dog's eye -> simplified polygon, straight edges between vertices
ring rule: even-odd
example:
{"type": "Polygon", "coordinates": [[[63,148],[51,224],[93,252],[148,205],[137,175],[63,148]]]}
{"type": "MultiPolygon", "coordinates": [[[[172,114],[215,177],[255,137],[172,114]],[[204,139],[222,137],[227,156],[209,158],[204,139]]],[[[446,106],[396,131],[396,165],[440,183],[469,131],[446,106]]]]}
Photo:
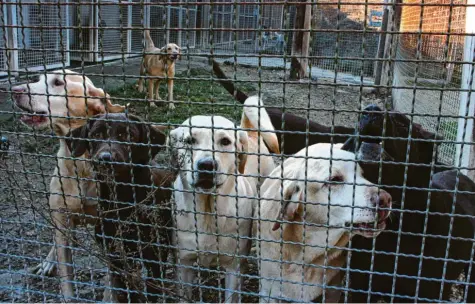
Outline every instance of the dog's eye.
{"type": "Polygon", "coordinates": [[[188,137],[184,139],[184,143],[188,145],[192,145],[196,143],[196,141],[194,137],[188,137]]]}
{"type": "Polygon", "coordinates": [[[119,140],[122,141],[123,141],[127,140],[127,136],[126,133],[119,133],[118,136],[119,140]]]}
{"type": "Polygon", "coordinates": [[[61,80],[60,79],[56,79],[54,82],[54,86],[64,86],[65,83],[61,80]]]}
{"type": "Polygon", "coordinates": [[[231,141],[227,138],[222,138],[220,142],[221,145],[223,146],[227,146],[231,144],[231,141]]]}
{"type": "Polygon", "coordinates": [[[168,47],[168,50],[171,50],[171,47],[168,47]]]}
{"type": "Polygon", "coordinates": [[[102,139],[103,138],[103,134],[99,132],[100,133],[96,133],[91,136],[95,139],[102,139]]]}
{"type": "Polygon", "coordinates": [[[329,181],[332,182],[344,182],[343,177],[339,175],[335,175],[337,176],[333,176],[329,178],[329,181]]]}

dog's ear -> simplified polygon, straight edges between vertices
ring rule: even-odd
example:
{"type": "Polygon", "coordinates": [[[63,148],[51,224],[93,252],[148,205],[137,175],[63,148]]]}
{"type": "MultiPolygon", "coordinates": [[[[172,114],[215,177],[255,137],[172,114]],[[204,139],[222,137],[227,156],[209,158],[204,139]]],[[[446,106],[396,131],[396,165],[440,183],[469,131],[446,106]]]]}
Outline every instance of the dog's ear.
{"type": "MultiPolygon", "coordinates": [[[[145,122],[139,117],[132,114],[128,114],[127,116],[130,121],[138,122],[137,126],[140,132],[140,142],[146,144],[151,144],[151,158],[153,159],[156,155],[162,148],[166,141],[166,135],[162,132],[161,128],[152,125],[145,122]]],[[[143,158],[148,160],[148,148],[146,153],[143,158]]]]}
{"type": "Polygon", "coordinates": [[[87,96],[95,98],[88,98],[87,103],[88,109],[91,116],[98,114],[103,114],[107,112],[112,113],[120,113],[125,111],[125,107],[117,104],[112,104],[110,100],[110,95],[105,93],[103,89],[97,88],[92,85],[88,84],[87,89],[87,96]]]}
{"type": "Polygon", "coordinates": [[[160,60],[167,60],[168,53],[167,52],[167,45],[163,46],[165,47],[160,48],[160,52],[159,57],[160,60]]]}
{"type": "Polygon", "coordinates": [[[66,143],[71,153],[71,156],[76,158],[84,154],[88,149],[88,140],[87,142],[88,134],[89,124],[86,124],[81,127],[71,130],[66,136],[66,143]]]}
{"type": "Polygon", "coordinates": [[[413,122],[412,131],[412,137],[415,138],[427,139],[436,140],[443,140],[443,137],[439,135],[429,131],[423,128],[420,124],[414,123],[413,122]]]}
{"type": "Polygon", "coordinates": [[[170,163],[171,167],[175,168],[179,168],[178,159],[177,150],[175,149],[176,141],[178,135],[177,132],[179,132],[179,129],[175,129],[171,131],[170,132],[166,142],[167,150],[170,155],[170,163]]]}
{"type": "Polygon", "coordinates": [[[416,139],[416,140],[411,143],[411,147],[410,162],[430,163],[432,161],[434,149],[437,147],[437,143],[431,142],[421,141],[417,141],[417,139],[433,140],[443,140],[443,137],[432,132],[426,130],[419,124],[413,122],[412,129],[412,138],[416,139]]]}
{"type": "Polygon", "coordinates": [[[182,48],[177,45],[178,53],[178,59],[181,60],[182,58],[182,48]]]}
{"type": "Polygon", "coordinates": [[[344,150],[352,153],[356,153],[356,148],[355,143],[356,145],[355,139],[354,137],[350,137],[343,145],[341,148],[341,150],[344,150]]]}
{"type": "Polygon", "coordinates": [[[248,137],[247,132],[241,130],[239,131],[238,132],[238,138],[239,144],[237,145],[238,147],[238,170],[240,174],[244,174],[246,162],[247,162],[248,142],[248,137]]]}
{"type": "Polygon", "coordinates": [[[150,139],[150,144],[152,145],[151,150],[152,158],[154,158],[157,153],[162,149],[166,142],[167,137],[166,136],[161,129],[157,126],[150,125],[148,129],[149,129],[150,139]]]}
{"type": "Polygon", "coordinates": [[[301,204],[303,191],[300,190],[295,181],[285,184],[284,184],[282,192],[284,196],[284,200],[283,205],[277,216],[276,221],[273,226],[272,230],[274,231],[280,228],[282,220],[289,221],[294,221],[298,215],[303,212],[302,203],[301,204]]]}

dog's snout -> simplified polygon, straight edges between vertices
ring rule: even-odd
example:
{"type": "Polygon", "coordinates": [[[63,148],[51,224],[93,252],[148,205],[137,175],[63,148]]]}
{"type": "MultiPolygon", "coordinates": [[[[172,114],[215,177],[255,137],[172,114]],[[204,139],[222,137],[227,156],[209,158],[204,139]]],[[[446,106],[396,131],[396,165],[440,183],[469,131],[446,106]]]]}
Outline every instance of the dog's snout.
{"type": "Polygon", "coordinates": [[[98,160],[106,162],[108,162],[112,161],[112,154],[109,152],[101,152],[98,156],[98,160]]]}
{"type": "Polygon", "coordinates": [[[25,87],[21,86],[16,86],[11,88],[12,92],[14,98],[16,98],[20,96],[26,92],[26,91],[25,87]]]}
{"type": "Polygon", "coordinates": [[[389,193],[383,190],[381,191],[380,192],[378,198],[378,203],[379,207],[386,208],[390,208],[391,206],[392,199],[389,193]]]}
{"type": "Polygon", "coordinates": [[[21,86],[14,86],[16,87],[12,87],[12,92],[15,93],[21,93],[25,92],[25,88],[21,86]]]}
{"type": "Polygon", "coordinates": [[[392,200],[391,195],[387,192],[383,190],[380,190],[378,194],[378,192],[374,193],[371,198],[371,202],[373,203],[374,207],[378,207],[377,211],[377,215],[378,221],[384,221],[387,217],[388,219],[390,212],[391,211],[387,209],[390,209],[392,204],[392,200]]]}
{"type": "Polygon", "coordinates": [[[207,172],[203,172],[206,173],[212,173],[212,172],[217,170],[217,162],[211,158],[204,158],[206,159],[202,159],[197,162],[197,169],[200,171],[209,171],[207,172]]]}

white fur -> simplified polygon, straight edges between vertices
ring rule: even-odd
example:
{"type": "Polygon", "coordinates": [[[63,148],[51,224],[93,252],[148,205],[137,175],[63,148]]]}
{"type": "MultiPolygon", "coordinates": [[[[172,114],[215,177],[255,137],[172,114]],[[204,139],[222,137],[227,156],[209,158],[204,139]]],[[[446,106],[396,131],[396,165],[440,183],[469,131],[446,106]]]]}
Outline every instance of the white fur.
{"type": "Polygon", "coordinates": [[[279,179],[282,175],[285,180],[267,179],[262,186],[262,195],[265,199],[260,202],[260,220],[257,234],[258,240],[258,255],[261,261],[260,266],[261,302],[277,302],[271,297],[282,297],[307,302],[314,300],[322,294],[322,288],[315,286],[303,286],[301,282],[313,284],[327,284],[339,272],[326,269],[325,282],[323,282],[324,271],[322,267],[318,268],[293,264],[281,264],[281,256],[284,262],[329,265],[324,263],[325,250],[327,254],[327,261],[334,261],[342,254],[341,250],[324,248],[333,246],[342,240],[345,247],[349,229],[344,228],[346,223],[373,222],[376,216],[375,210],[355,208],[352,215],[352,206],[374,208],[371,200],[378,192],[377,188],[363,177],[361,168],[354,163],[355,155],[328,144],[315,144],[301,151],[295,156],[304,156],[308,153],[309,160],[293,157],[285,160],[283,167],[283,175],[280,167],[275,168],[271,176],[279,179]],[[305,226],[305,241],[300,226],[295,224],[282,224],[280,228],[273,231],[274,222],[265,221],[278,219],[281,212],[282,196],[291,202],[284,211],[287,215],[300,214],[302,222],[333,226],[333,228],[305,226]],[[331,177],[339,174],[347,184],[331,185],[323,183],[331,177]],[[281,245],[282,238],[286,241],[303,242],[306,248],[298,245],[281,245]],[[294,283],[280,283],[281,279],[296,282],[294,283]],[[265,261],[265,259],[277,260],[277,262],[265,261]],[[306,207],[300,202],[307,201],[306,207]],[[297,179],[302,181],[292,181],[287,179],[297,179]],[[330,154],[332,158],[330,173],[330,154]]]}
{"type": "MultiPolygon", "coordinates": [[[[175,191],[176,213],[175,224],[178,230],[175,236],[174,243],[178,246],[177,263],[190,267],[196,262],[205,267],[210,267],[218,264],[226,270],[225,302],[236,302],[240,299],[234,291],[239,291],[243,280],[237,276],[244,266],[245,259],[233,257],[235,255],[248,256],[250,248],[251,219],[256,200],[258,178],[242,176],[238,174],[267,176],[274,169],[274,163],[264,142],[278,153],[278,141],[268,115],[264,108],[256,108],[263,103],[257,98],[251,97],[245,103],[241,124],[250,129],[256,129],[261,126],[268,131],[259,138],[257,131],[235,130],[236,126],[229,120],[220,116],[194,116],[184,122],[182,126],[170,132],[169,145],[173,151],[173,160],[181,170],[174,184],[175,191]],[[195,190],[202,190],[195,185],[198,177],[197,166],[198,162],[204,159],[214,159],[217,163],[216,187],[210,190],[217,196],[201,193],[191,193],[195,190]],[[222,138],[227,138],[230,142],[227,146],[221,143],[222,138]],[[209,251],[205,254],[198,254],[198,250],[209,251]],[[261,154],[259,155],[245,155],[246,152],[261,154]],[[239,241],[235,239],[236,234],[240,237],[239,241]]],[[[195,272],[191,269],[179,266],[177,270],[177,280],[187,284],[179,287],[179,293],[191,300],[192,292],[190,285],[195,279],[195,272]]]]}

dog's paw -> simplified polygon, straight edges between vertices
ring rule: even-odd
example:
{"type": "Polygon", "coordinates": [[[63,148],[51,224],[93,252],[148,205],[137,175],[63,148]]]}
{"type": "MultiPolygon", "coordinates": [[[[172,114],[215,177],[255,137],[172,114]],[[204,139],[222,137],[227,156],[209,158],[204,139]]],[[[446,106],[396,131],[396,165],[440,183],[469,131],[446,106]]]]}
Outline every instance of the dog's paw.
{"type": "Polygon", "coordinates": [[[55,273],[56,269],[56,265],[54,262],[47,260],[46,260],[41,263],[40,263],[36,266],[32,268],[31,269],[31,273],[41,276],[53,276],[55,273]]]}
{"type": "Polygon", "coordinates": [[[156,103],[157,102],[152,102],[154,101],[150,102],[150,107],[153,108],[157,108],[158,107],[156,103]]]}
{"type": "Polygon", "coordinates": [[[174,110],[175,108],[174,104],[172,102],[171,101],[168,106],[169,111],[170,110],[174,110]]]}

